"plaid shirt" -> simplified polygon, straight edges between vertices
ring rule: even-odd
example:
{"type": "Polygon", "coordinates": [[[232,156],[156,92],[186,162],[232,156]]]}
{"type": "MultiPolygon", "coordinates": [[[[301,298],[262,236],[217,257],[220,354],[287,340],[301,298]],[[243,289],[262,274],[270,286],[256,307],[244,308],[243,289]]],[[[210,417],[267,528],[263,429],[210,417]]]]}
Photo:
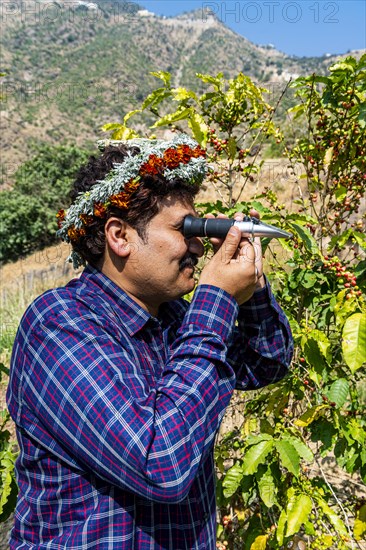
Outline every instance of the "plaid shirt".
{"type": "Polygon", "coordinates": [[[9,411],[16,424],[20,451],[16,466],[19,493],[10,545],[10,549],[137,550],[167,549],[182,550],[194,549],[209,550],[216,548],[215,479],[213,456],[214,439],[234,388],[253,389],[278,380],[286,374],[292,353],[292,340],[288,322],[267,286],[240,308],[228,293],[206,284],[198,287],[191,304],[182,299],[162,305],[157,319],[151,316],[99,271],[88,266],[81,276],[62,288],[47,291],[29,307],[20,324],[13,351],[10,383],[7,394],[9,411]]]}

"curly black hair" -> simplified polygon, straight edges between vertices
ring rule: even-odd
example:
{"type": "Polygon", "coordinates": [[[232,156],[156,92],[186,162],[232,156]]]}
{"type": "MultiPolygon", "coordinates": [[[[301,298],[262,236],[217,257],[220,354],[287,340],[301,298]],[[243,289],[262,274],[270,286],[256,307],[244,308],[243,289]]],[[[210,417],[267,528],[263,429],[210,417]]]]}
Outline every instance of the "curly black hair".
{"type": "MultiPolygon", "coordinates": [[[[160,210],[163,200],[169,196],[192,203],[199,189],[199,184],[189,183],[181,179],[167,180],[161,174],[154,176],[144,176],[136,190],[131,193],[127,209],[120,209],[116,207],[109,207],[106,218],[94,217],[93,222],[88,224],[85,235],[80,237],[77,241],[72,243],[73,249],[88,263],[95,266],[99,263],[104,254],[106,241],[104,229],[107,218],[114,216],[124,220],[136,230],[141,239],[146,240],[146,229],[150,221],[160,210]]],[[[137,155],[140,151],[138,147],[128,147],[123,144],[116,146],[108,146],[99,157],[91,156],[85,166],[81,167],[76,177],[71,194],[72,202],[81,193],[88,191],[99,181],[104,179],[117,163],[122,163],[127,155],[137,155]]]]}

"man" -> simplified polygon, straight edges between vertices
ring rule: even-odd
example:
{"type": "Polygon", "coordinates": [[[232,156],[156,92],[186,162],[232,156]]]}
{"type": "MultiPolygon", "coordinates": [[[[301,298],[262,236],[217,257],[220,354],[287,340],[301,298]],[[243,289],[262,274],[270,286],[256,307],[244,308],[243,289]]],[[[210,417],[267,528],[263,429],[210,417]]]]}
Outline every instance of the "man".
{"type": "Polygon", "coordinates": [[[109,146],[100,158],[92,158],[75,182],[74,199],[69,211],[58,213],[61,237],[72,244],[74,265],[88,264],[81,277],[61,288],[48,291],[31,305],[21,322],[14,346],[7,405],[17,426],[20,454],[16,466],[19,494],[10,549],[130,550],[134,549],[213,550],[216,546],[215,504],[214,439],[234,389],[253,389],[282,378],[287,372],[293,350],[289,323],[272,295],[252,243],[242,237],[237,227],[230,231],[224,242],[213,240],[216,253],[203,269],[191,304],[181,298],[195,288],[194,267],[204,250],[200,238],[185,239],[181,228],[186,215],[194,214],[193,199],[207,171],[204,151],[186,135],[177,135],[171,142],[133,139],[128,145],[109,146]]]}

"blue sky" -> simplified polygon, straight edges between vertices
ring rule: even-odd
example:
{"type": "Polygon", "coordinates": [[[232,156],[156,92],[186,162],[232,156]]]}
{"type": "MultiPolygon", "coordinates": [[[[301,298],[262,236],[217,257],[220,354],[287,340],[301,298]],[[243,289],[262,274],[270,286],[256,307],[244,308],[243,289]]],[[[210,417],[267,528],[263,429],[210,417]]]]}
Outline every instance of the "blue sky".
{"type": "Polygon", "coordinates": [[[302,56],[320,56],[326,53],[345,53],[349,50],[366,48],[366,2],[362,0],[243,0],[239,1],[191,0],[137,0],[137,3],[156,14],[170,16],[197,9],[202,9],[203,6],[209,7],[223,23],[256,44],[272,44],[278,49],[288,54],[302,56]]]}

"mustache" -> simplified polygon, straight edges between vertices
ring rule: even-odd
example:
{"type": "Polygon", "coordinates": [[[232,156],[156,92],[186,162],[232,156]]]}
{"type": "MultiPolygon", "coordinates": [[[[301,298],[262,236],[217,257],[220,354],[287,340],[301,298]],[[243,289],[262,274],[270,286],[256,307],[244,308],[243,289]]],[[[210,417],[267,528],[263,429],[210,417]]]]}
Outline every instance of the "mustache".
{"type": "Polygon", "coordinates": [[[198,257],[190,254],[190,255],[185,256],[179,263],[179,269],[182,270],[187,267],[189,267],[193,268],[197,265],[198,261],[198,257]]]}

